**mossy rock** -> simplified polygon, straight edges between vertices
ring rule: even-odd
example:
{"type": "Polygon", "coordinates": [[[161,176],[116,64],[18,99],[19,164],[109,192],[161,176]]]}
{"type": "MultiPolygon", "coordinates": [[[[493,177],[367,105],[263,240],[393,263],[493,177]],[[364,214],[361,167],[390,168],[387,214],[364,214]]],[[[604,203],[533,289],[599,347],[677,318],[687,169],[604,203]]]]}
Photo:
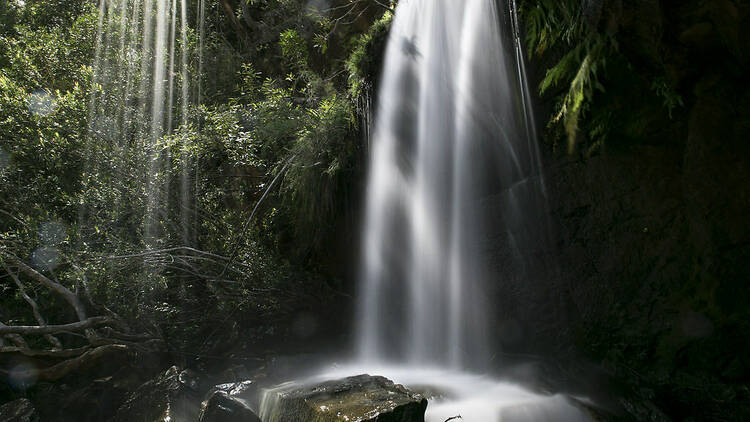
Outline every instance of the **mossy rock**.
{"type": "Polygon", "coordinates": [[[360,375],[343,379],[314,384],[304,384],[288,383],[266,391],[263,398],[261,417],[266,422],[295,422],[299,421],[318,422],[355,422],[374,421],[381,422],[424,422],[424,415],[427,405],[427,399],[381,376],[360,375]]]}

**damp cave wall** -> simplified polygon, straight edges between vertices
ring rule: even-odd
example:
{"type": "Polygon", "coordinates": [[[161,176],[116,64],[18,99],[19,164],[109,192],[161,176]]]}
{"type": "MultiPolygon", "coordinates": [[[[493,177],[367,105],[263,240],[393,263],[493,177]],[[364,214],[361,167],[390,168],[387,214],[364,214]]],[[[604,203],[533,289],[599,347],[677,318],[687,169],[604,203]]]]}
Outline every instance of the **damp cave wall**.
{"type": "MultiPolygon", "coordinates": [[[[503,355],[548,356],[562,362],[586,362],[602,370],[636,401],[650,402],[666,420],[741,420],[750,418],[748,383],[750,379],[750,89],[750,41],[748,4],[738,0],[640,0],[581,2],[619,8],[622,17],[615,37],[628,66],[622,69],[607,69],[604,92],[596,92],[591,107],[603,104],[613,109],[613,128],[600,147],[591,150],[583,133],[573,154],[546,124],[555,113],[555,99],[534,95],[543,175],[530,178],[528,184],[544,191],[546,200],[526,215],[541,241],[524,245],[512,247],[504,222],[504,191],[493,192],[482,199],[482,217],[495,222],[482,241],[481,252],[491,266],[487,299],[493,322],[488,333],[498,352],[492,363],[503,366],[503,355]],[[655,76],[667,78],[684,103],[669,112],[650,85],[655,76]]],[[[546,57],[528,57],[527,62],[533,95],[551,61],[546,57]]],[[[377,98],[378,58],[368,72],[370,98],[377,98]]],[[[386,33],[373,40],[373,57],[382,57],[386,33]]],[[[571,364],[569,377],[583,376],[585,371],[571,364]]],[[[350,269],[350,280],[357,280],[357,272],[350,269]]]]}
{"type": "MultiPolygon", "coordinates": [[[[493,268],[491,303],[495,320],[491,334],[502,352],[562,356],[594,363],[627,387],[635,397],[652,402],[666,417],[676,420],[743,420],[750,417],[747,388],[750,377],[750,98],[748,63],[750,48],[748,4],[726,0],[677,2],[673,1],[643,0],[620,3],[625,17],[616,36],[631,77],[604,79],[605,90],[591,104],[617,104],[612,133],[598,149],[586,149],[585,133],[572,155],[545,125],[555,109],[551,98],[536,98],[544,175],[529,182],[545,188],[548,221],[533,211],[529,217],[549,231],[549,243],[525,248],[520,265],[506,233],[498,230],[487,236],[484,251],[493,268]],[[665,72],[684,102],[670,113],[650,90],[649,81],[658,72],[665,72]]],[[[487,217],[501,220],[503,191],[485,199],[487,217]]],[[[532,57],[529,61],[532,88],[539,85],[547,64],[544,58],[532,57]]]]}

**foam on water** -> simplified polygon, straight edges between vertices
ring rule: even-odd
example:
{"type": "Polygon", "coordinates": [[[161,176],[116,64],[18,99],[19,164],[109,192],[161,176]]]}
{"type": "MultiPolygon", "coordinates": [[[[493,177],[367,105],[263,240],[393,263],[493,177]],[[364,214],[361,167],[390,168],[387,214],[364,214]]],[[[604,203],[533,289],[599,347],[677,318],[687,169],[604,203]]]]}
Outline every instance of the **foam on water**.
{"type": "Polygon", "coordinates": [[[320,382],[362,374],[381,375],[424,395],[428,398],[428,405],[425,417],[425,422],[443,422],[452,417],[461,416],[461,421],[470,422],[587,422],[591,420],[587,413],[577,406],[567,397],[561,394],[547,395],[533,392],[514,383],[472,373],[433,367],[399,366],[365,366],[353,364],[345,366],[329,368],[310,378],[280,385],[273,389],[266,390],[262,398],[260,413],[263,420],[269,420],[277,409],[279,392],[297,385],[320,382]]]}

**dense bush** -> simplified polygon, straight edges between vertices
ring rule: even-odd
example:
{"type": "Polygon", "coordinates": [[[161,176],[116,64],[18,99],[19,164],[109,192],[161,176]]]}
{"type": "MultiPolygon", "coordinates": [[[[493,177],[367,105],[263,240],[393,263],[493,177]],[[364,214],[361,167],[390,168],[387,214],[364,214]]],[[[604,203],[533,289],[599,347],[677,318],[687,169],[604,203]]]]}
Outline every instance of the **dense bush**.
{"type": "MultiPolygon", "coordinates": [[[[221,4],[207,3],[204,39],[197,28],[187,28],[188,51],[203,45],[203,55],[189,57],[190,72],[204,71],[191,86],[190,97],[202,102],[188,106],[188,114],[155,140],[150,140],[142,102],[121,104],[125,87],[111,69],[124,69],[133,58],[116,49],[103,51],[99,64],[95,63],[98,11],[91,2],[76,0],[39,0],[22,2],[0,1],[0,160],[0,263],[4,264],[0,281],[0,322],[10,325],[37,323],[19,288],[8,275],[16,273],[50,324],[63,324],[76,319],[67,305],[25,273],[15,271],[17,258],[81,297],[91,315],[116,314],[131,328],[163,339],[168,350],[195,355],[219,348],[238,332],[281,333],[297,308],[322,305],[333,296],[333,282],[314,257],[324,255],[342,214],[353,200],[352,187],[358,183],[360,154],[357,115],[349,95],[345,62],[358,40],[384,10],[359,12],[360,20],[340,19],[352,13],[344,2],[314,13],[301,1],[266,1],[234,4],[239,21],[230,18],[221,4]]],[[[117,18],[104,23],[104,32],[130,30],[117,18]]],[[[66,348],[86,343],[84,339],[62,335],[66,348]]],[[[44,348],[44,343],[30,336],[30,345],[44,348]]],[[[179,91],[181,75],[174,80],[179,91]]]]}

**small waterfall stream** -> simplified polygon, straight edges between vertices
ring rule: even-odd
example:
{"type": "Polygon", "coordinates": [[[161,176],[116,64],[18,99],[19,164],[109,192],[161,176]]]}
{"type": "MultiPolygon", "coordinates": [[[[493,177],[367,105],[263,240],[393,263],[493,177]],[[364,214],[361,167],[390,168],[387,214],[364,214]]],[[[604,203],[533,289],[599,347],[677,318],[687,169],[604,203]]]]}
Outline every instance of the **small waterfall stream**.
{"type": "MultiPolygon", "coordinates": [[[[169,148],[161,144],[162,137],[172,134],[179,126],[186,130],[191,123],[189,114],[191,105],[200,104],[201,98],[202,51],[204,36],[205,5],[203,0],[192,2],[185,0],[99,0],[93,81],[99,87],[93,91],[90,99],[89,130],[95,141],[114,144],[119,154],[107,171],[119,171],[119,165],[133,159],[131,151],[150,151],[148,174],[134,176],[143,177],[148,203],[148,211],[143,226],[144,239],[149,246],[159,237],[159,216],[169,195],[177,194],[182,202],[181,218],[184,242],[190,245],[192,236],[191,229],[191,180],[194,176],[186,170],[191,167],[183,163],[179,192],[169,193],[169,181],[162,178],[169,161],[169,148]],[[189,22],[191,16],[195,16],[196,22],[189,22]]],[[[98,170],[92,168],[86,171],[95,174],[98,170]]]]}

